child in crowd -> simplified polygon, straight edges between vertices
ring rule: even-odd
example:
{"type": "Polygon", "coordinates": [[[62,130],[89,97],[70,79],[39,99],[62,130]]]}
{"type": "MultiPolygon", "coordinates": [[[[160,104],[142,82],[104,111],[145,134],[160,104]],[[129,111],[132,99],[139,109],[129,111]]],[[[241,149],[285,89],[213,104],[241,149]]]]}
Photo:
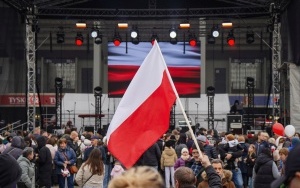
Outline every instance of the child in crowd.
{"type": "Polygon", "coordinates": [[[185,166],[185,162],[190,160],[191,159],[191,155],[190,157],[189,152],[187,148],[183,148],[181,151],[181,156],[179,157],[175,163],[174,167],[174,171],[175,170],[180,167],[185,166]]]}
{"type": "MultiPolygon", "coordinates": [[[[233,136],[235,135],[229,134],[226,136],[228,144],[227,146],[229,147],[228,149],[228,153],[231,154],[240,150],[244,150],[243,149],[239,144],[238,140],[233,136]]],[[[234,159],[234,164],[236,171],[238,168],[238,159],[234,159]]],[[[227,161],[228,160],[224,159],[224,164],[225,168],[227,164],[227,161]]]]}
{"type": "Polygon", "coordinates": [[[177,156],[175,151],[172,146],[173,144],[172,140],[168,140],[167,142],[166,140],[164,151],[162,152],[161,159],[161,169],[165,171],[165,178],[166,188],[170,188],[170,177],[171,179],[172,187],[175,187],[174,172],[174,166],[177,159],[177,156]]]}
{"type": "Polygon", "coordinates": [[[288,150],[287,148],[281,148],[279,151],[280,160],[279,163],[278,169],[280,172],[281,176],[284,176],[285,174],[285,163],[288,156],[289,151],[288,150]]]}
{"type": "Polygon", "coordinates": [[[120,175],[124,172],[124,170],[120,162],[119,161],[115,161],[114,166],[114,168],[112,170],[110,176],[111,174],[111,179],[112,179],[120,175]]]}
{"type": "Polygon", "coordinates": [[[256,149],[254,144],[250,144],[248,151],[248,154],[245,162],[246,162],[247,167],[248,183],[248,188],[252,188],[252,182],[253,168],[255,164],[255,160],[257,156],[256,155],[256,149]]]}

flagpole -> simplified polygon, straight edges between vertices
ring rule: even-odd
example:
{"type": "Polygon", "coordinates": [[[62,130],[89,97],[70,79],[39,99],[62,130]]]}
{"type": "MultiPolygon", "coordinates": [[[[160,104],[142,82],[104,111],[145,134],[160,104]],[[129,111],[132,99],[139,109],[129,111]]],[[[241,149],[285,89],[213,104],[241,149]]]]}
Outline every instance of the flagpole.
{"type": "MultiPolygon", "coordinates": [[[[192,129],[189,121],[182,104],[177,91],[174,84],[171,76],[166,63],[167,62],[163,61],[164,63],[164,67],[165,65],[167,75],[171,84],[173,90],[175,94],[177,101],[179,104],[181,110],[183,114],[185,120],[187,124],[193,140],[199,153],[201,159],[202,157],[203,159],[203,156],[199,146],[196,138],[192,129]]],[[[156,40],[155,39],[155,44],[159,49],[160,51],[160,48],[156,40]]],[[[162,59],[164,60],[163,56],[162,59]]],[[[161,52],[160,55],[162,55],[161,52]]]]}

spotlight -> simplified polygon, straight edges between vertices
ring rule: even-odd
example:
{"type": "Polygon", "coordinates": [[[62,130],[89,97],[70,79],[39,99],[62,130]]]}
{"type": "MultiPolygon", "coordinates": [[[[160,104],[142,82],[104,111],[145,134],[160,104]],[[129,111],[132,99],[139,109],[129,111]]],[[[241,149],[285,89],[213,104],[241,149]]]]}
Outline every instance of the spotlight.
{"type": "Polygon", "coordinates": [[[95,39],[95,41],[94,39],[95,44],[101,44],[102,42],[102,35],[98,34],[98,35],[95,39]]]}
{"type": "Polygon", "coordinates": [[[115,46],[119,46],[121,44],[122,40],[119,34],[120,33],[115,33],[113,40],[113,42],[115,46]]]}
{"type": "Polygon", "coordinates": [[[170,43],[174,45],[177,44],[177,38],[170,38],[170,43]]]}
{"type": "Polygon", "coordinates": [[[78,32],[76,37],[75,38],[75,42],[76,46],[82,46],[83,44],[83,35],[79,32],[78,32]]]}
{"type": "Polygon", "coordinates": [[[128,28],[128,23],[124,22],[120,23],[118,23],[118,28],[120,28],[124,29],[128,28]]]}
{"type": "Polygon", "coordinates": [[[210,44],[215,44],[215,37],[211,36],[213,35],[208,35],[207,39],[207,43],[210,44]]]}
{"type": "Polygon", "coordinates": [[[229,21],[225,21],[222,23],[222,27],[227,28],[229,28],[233,26],[233,23],[229,21]]]}
{"type": "Polygon", "coordinates": [[[159,39],[157,35],[155,34],[154,33],[151,37],[151,44],[154,45],[154,41],[157,40],[158,43],[159,39]]]}
{"type": "Polygon", "coordinates": [[[102,88],[99,86],[98,86],[94,88],[94,96],[101,96],[102,94],[102,88]]]}
{"type": "Polygon", "coordinates": [[[215,96],[215,88],[213,86],[209,86],[208,88],[207,86],[207,96],[215,96]]]}
{"type": "Polygon", "coordinates": [[[175,29],[173,27],[170,31],[169,35],[171,39],[172,38],[173,39],[177,37],[177,33],[175,29]]]}
{"type": "Polygon", "coordinates": [[[85,22],[84,21],[80,21],[76,23],[76,27],[79,28],[86,28],[87,26],[85,22]]]}
{"type": "Polygon", "coordinates": [[[235,38],[233,32],[233,30],[231,30],[228,34],[227,40],[227,44],[230,46],[234,46],[235,44],[235,38]]]}
{"type": "Polygon", "coordinates": [[[219,37],[219,30],[218,26],[213,26],[211,33],[212,36],[215,37],[219,37]]]}
{"type": "Polygon", "coordinates": [[[196,34],[189,34],[189,42],[190,46],[195,47],[197,44],[197,39],[195,35],[196,34]]]}
{"type": "Polygon", "coordinates": [[[91,37],[94,38],[95,38],[99,35],[98,34],[99,31],[95,29],[92,29],[91,33],[91,37]]]}
{"type": "Polygon", "coordinates": [[[184,23],[180,23],[179,28],[184,29],[189,29],[190,27],[190,23],[187,21],[182,22],[184,23]]]}
{"type": "Polygon", "coordinates": [[[60,89],[63,85],[62,86],[63,79],[59,77],[56,77],[55,80],[55,87],[60,87],[60,89]]]}
{"type": "Polygon", "coordinates": [[[246,80],[246,87],[251,88],[255,87],[254,86],[254,78],[252,77],[247,77],[246,80]]]}
{"type": "Polygon", "coordinates": [[[248,44],[252,44],[254,41],[254,35],[253,31],[248,31],[246,35],[246,41],[248,44]]]}
{"type": "Polygon", "coordinates": [[[137,38],[138,36],[138,30],[135,28],[132,29],[130,34],[131,38],[137,38]]]}
{"type": "Polygon", "coordinates": [[[60,44],[64,43],[64,39],[65,35],[63,31],[58,31],[56,35],[57,37],[57,43],[60,44]]]}

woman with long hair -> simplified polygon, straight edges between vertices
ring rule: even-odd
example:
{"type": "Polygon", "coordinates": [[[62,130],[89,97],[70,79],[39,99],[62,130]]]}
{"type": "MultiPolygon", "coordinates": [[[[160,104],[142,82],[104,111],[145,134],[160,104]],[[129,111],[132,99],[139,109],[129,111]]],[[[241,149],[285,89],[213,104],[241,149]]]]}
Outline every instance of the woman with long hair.
{"type": "Polygon", "coordinates": [[[84,162],[77,173],[75,180],[80,188],[101,188],[103,187],[104,171],[104,164],[102,160],[102,156],[101,152],[98,148],[94,148],[91,152],[86,162],[84,162]]]}

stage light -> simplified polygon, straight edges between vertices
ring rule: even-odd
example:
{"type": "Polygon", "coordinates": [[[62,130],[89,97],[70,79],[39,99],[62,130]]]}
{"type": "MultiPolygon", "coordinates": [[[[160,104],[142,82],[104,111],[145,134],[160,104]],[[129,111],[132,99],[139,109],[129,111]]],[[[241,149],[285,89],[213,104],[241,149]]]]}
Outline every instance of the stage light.
{"type": "Polygon", "coordinates": [[[98,35],[95,39],[95,41],[94,39],[95,44],[101,44],[102,42],[102,36],[103,35],[99,34],[98,35]]]}
{"type": "Polygon", "coordinates": [[[254,41],[254,35],[253,31],[248,31],[246,35],[246,41],[248,44],[252,44],[254,41]]]}
{"type": "Polygon", "coordinates": [[[78,32],[76,37],[75,38],[75,42],[76,46],[82,46],[83,44],[83,35],[79,32],[78,32]]]}
{"type": "Polygon", "coordinates": [[[118,23],[118,28],[123,28],[121,29],[128,28],[128,23],[122,22],[124,23],[118,23]]]}
{"type": "Polygon", "coordinates": [[[246,87],[251,88],[255,87],[254,86],[254,78],[252,77],[247,77],[246,80],[246,87]]]}
{"type": "Polygon", "coordinates": [[[215,37],[219,37],[219,27],[217,26],[213,26],[211,33],[212,36],[215,37]]]}
{"type": "Polygon", "coordinates": [[[102,88],[99,86],[98,86],[94,88],[94,96],[101,96],[102,94],[102,88]]]}
{"type": "Polygon", "coordinates": [[[96,38],[98,36],[98,32],[100,32],[96,29],[92,29],[91,33],[91,37],[94,38],[96,38]]]}
{"type": "Polygon", "coordinates": [[[190,46],[195,47],[197,44],[197,39],[195,35],[196,34],[189,34],[189,42],[190,46]]]}
{"type": "Polygon", "coordinates": [[[170,43],[174,45],[177,44],[177,38],[170,38],[170,43]]]}
{"type": "Polygon", "coordinates": [[[210,44],[215,44],[215,37],[211,36],[213,35],[208,35],[207,39],[207,43],[210,44]]]}
{"type": "Polygon", "coordinates": [[[222,27],[226,28],[234,26],[233,25],[233,23],[228,21],[224,21],[222,24],[222,27]]]}
{"type": "Polygon", "coordinates": [[[130,34],[131,38],[135,39],[136,38],[138,37],[138,31],[136,27],[133,27],[130,34]]]}
{"type": "Polygon", "coordinates": [[[235,38],[233,32],[233,30],[231,30],[228,34],[227,40],[227,44],[230,46],[234,46],[235,44],[235,38]]]}
{"type": "Polygon", "coordinates": [[[57,37],[57,43],[60,44],[64,43],[64,39],[65,35],[63,31],[58,31],[56,35],[57,37]]]}
{"type": "Polygon", "coordinates": [[[86,23],[82,21],[78,22],[76,24],[77,29],[78,28],[86,28],[86,23]]]}
{"type": "Polygon", "coordinates": [[[170,38],[172,38],[173,39],[177,37],[177,33],[175,29],[176,28],[172,28],[172,30],[171,28],[169,34],[170,38]]]}
{"type": "Polygon", "coordinates": [[[154,44],[155,39],[158,43],[159,40],[158,36],[155,34],[154,33],[151,37],[151,44],[154,45],[154,44]]]}
{"type": "Polygon", "coordinates": [[[207,96],[215,96],[215,88],[213,86],[209,86],[208,88],[207,86],[207,96]]]}
{"type": "Polygon", "coordinates": [[[119,46],[121,44],[122,40],[119,34],[120,33],[115,33],[113,40],[113,42],[115,46],[119,46]]]}
{"type": "Polygon", "coordinates": [[[182,23],[179,25],[180,30],[181,29],[189,29],[190,27],[190,22],[189,24],[187,21],[182,23]]]}

